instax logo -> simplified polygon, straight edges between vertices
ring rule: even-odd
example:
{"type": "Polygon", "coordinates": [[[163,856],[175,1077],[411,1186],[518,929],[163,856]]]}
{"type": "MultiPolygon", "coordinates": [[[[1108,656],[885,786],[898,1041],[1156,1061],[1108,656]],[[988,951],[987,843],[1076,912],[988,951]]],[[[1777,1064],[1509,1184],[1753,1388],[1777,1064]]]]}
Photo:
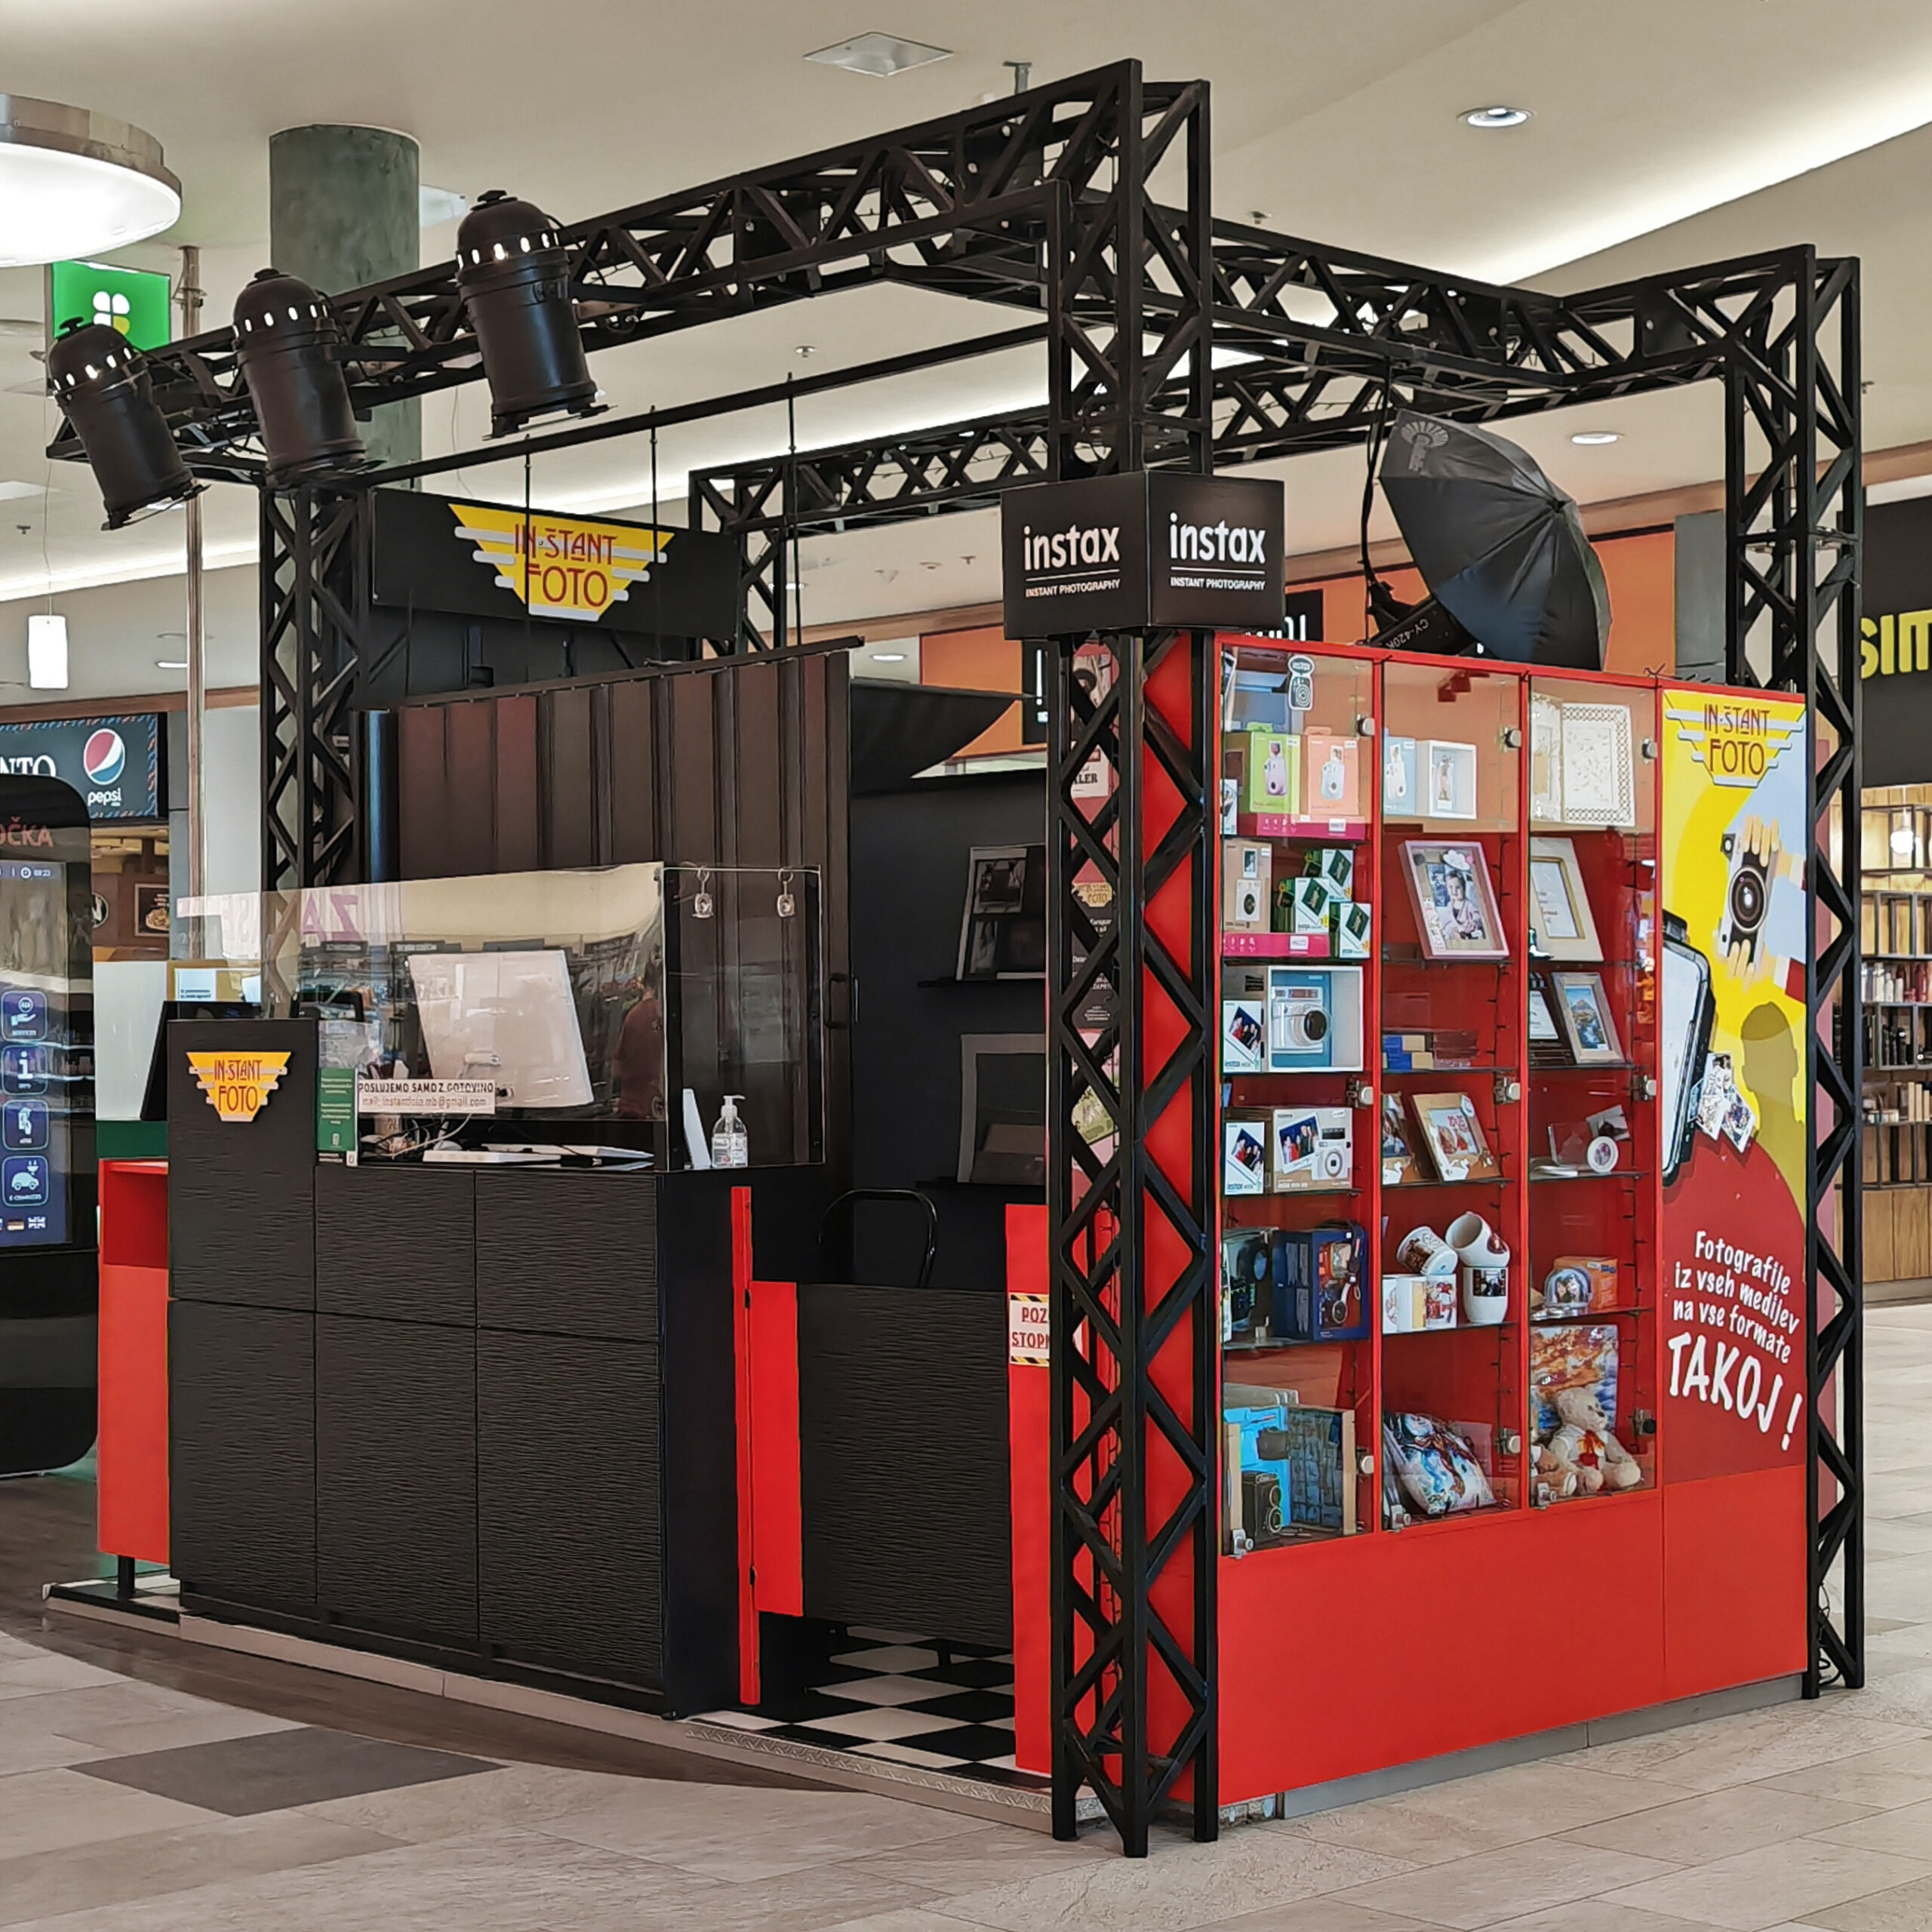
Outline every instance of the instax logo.
{"type": "Polygon", "coordinates": [[[1121,561],[1119,544],[1120,526],[1083,528],[1076,524],[1059,533],[1034,534],[1029,525],[1023,528],[1023,568],[1029,572],[1060,571],[1121,561]]]}

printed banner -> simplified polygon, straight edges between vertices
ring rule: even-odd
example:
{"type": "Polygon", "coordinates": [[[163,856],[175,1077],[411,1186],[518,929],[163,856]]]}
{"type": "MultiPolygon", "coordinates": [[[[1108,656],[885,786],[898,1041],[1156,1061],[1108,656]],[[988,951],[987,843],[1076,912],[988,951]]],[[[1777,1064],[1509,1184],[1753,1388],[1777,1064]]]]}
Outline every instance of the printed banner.
{"type": "Polygon", "coordinates": [[[1050,1364],[1048,1297],[1046,1294],[1010,1291],[1008,1297],[1009,1309],[1009,1362],[1014,1365],[1047,1366],[1050,1364]]]}
{"type": "Polygon", "coordinates": [[[533,615],[591,623],[600,620],[612,603],[627,598],[632,583],[644,581],[671,540],[672,533],[634,525],[601,523],[500,506],[452,503],[458,537],[474,545],[475,561],[494,570],[497,583],[512,591],[533,615]]]}
{"type": "Polygon", "coordinates": [[[1803,1455],[1807,1086],[1806,1083],[1807,801],[1810,740],[1803,705],[1767,694],[1666,690],[1664,694],[1660,1149],[1665,1184],[1661,1284],[1665,1472],[1670,1481],[1727,1475],[1798,1460],[1803,1455]]]}

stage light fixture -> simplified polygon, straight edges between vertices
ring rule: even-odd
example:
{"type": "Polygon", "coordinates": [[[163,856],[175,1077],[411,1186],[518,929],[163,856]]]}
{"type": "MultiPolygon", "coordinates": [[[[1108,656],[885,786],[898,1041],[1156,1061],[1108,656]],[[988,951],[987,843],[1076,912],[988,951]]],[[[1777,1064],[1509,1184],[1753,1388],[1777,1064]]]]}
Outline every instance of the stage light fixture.
{"type": "Polygon", "coordinates": [[[588,414],[596,411],[596,386],[589,371],[570,289],[568,259],[558,225],[531,204],[493,189],[480,198],[458,229],[457,276],[491,395],[493,436],[512,432],[537,418],[553,414],[588,414]]]}
{"type": "Polygon", "coordinates": [[[308,284],[270,267],[260,271],[238,296],[233,315],[238,359],[262,435],[270,485],[279,488],[364,465],[368,459],[356,426],[342,362],[343,341],[325,300],[308,284]]]}
{"type": "Polygon", "coordinates": [[[47,365],[49,387],[82,444],[103,497],[109,531],[193,495],[202,489],[186,468],[153,392],[151,377],[143,355],[112,326],[75,321],[67,325],[48,352],[47,365]]]}

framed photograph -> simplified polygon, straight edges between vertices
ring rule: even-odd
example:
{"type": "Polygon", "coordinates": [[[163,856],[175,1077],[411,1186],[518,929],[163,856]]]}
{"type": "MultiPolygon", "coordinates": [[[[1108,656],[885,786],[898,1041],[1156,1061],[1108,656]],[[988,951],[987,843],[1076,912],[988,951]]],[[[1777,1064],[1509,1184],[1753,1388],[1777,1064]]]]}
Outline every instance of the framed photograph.
{"type": "Polygon", "coordinates": [[[1623,1060],[1623,1048],[1613,1020],[1601,975],[1597,974],[1557,972],[1550,976],[1558,1021],[1576,1063],[1580,1066],[1613,1064],[1623,1060]]]}
{"type": "Polygon", "coordinates": [[[1417,759],[1420,815],[1429,820],[1472,820],[1478,817],[1476,746],[1468,743],[1425,740],[1418,745],[1417,759]]]}
{"type": "Polygon", "coordinates": [[[1438,1180],[1447,1182],[1478,1180],[1498,1178],[1501,1168],[1494,1153],[1488,1148],[1472,1100],[1464,1093],[1413,1094],[1411,1103],[1424,1147],[1438,1180]]]}
{"type": "Polygon", "coordinates": [[[1381,1100],[1380,1158],[1383,1184],[1386,1186],[1413,1184],[1426,1178],[1417,1152],[1402,1094],[1385,1090],[1381,1100]]]}
{"type": "Polygon", "coordinates": [[[1547,1066],[1571,1063],[1567,1039],[1558,1025],[1549,992],[1540,976],[1532,977],[1527,992],[1527,1040],[1531,1063],[1547,1066]]]}
{"type": "Polygon", "coordinates": [[[1499,960],[1509,957],[1509,946],[1501,924],[1483,849],[1473,841],[1413,841],[1403,844],[1404,865],[1423,954],[1432,960],[1499,960]]]}
{"type": "Polygon", "coordinates": [[[1595,924],[1574,841],[1567,838],[1532,837],[1530,853],[1531,915],[1543,955],[1559,961],[1601,961],[1604,956],[1595,924]]]}
{"type": "Polygon", "coordinates": [[[1044,977],[1045,963],[1045,847],[1039,844],[971,848],[969,875],[955,976],[960,980],[1044,977]]]}

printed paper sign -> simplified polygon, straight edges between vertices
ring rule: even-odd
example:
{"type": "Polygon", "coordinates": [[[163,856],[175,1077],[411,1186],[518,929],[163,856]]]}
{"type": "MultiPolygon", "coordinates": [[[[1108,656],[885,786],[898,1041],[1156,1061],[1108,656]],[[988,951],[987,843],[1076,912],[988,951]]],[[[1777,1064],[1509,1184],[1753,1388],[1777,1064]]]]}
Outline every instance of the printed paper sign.
{"type": "Polygon", "coordinates": [[[359,1110],[365,1115],[494,1115],[497,1092],[490,1081],[441,1081],[432,1079],[364,1080],[357,1089],[359,1110]]]}
{"type": "Polygon", "coordinates": [[[223,1122],[247,1122],[253,1121],[281,1080],[291,1057],[290,1051],[189,1051],[186,1056],[189,1066],[207,1100],[223,1122]]]}
{"type": "Polygon", "coordinates": [[[1048,1297],[1043,1294],[1009,1292],[1009,1361],[1012,1364],[1046,1367],[1050,1362],[1048,1297]]]}

